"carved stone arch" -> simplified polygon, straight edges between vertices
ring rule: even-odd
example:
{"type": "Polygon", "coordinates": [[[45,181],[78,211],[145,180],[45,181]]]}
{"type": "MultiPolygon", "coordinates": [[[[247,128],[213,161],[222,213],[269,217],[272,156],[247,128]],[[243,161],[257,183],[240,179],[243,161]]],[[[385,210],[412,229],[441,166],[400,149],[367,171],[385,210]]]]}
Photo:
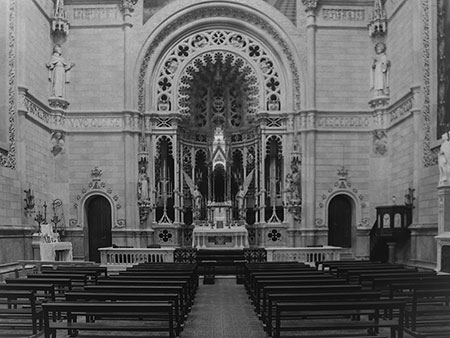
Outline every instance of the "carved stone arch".
{"type": "Polygon", "coordinates": [[[104,197],[109,203],[111,208],[111,223],[113,228],[119,227],[117,223],[117,212],[115,212],[116,208],[116,204],[114,198],[109,195],[102,190],[97,189],[93,189],[84,195],[80,201],[80,205],[78,209],[78,218],[82,223],[82,227],[85,228],[87,224],[86,213],[86,203],[91,197],[98,196],[104,197]]]}
{"type": "Polygon", "coordinates": [[[277,144],[278,148],[278,157],[281,158],[282,158],[283,154],[283,140],[281,136],[280,135],[272,134],[267,136],[265,140],[265,154],[264,156],[268,155],[269,149],[270,149],[269,145],[269,141],[270,143],[273,139],[277,144]]]}
{"type": "Polygon", "coordinates": [[[274,13],[273,8],[263,2],[252,0],[253,8],[249,6],[247,1],[224,1],[219,4],[208,1],[199,1],[194,4],[187,6],[182,1],[175,1],[161,10],[161,14],[144,24],[144,31],[155,31],[149,35],[138,55],[135,71],[138,79],[137,84],[137,104],[139,111],[143,112],[152,108],[148,101],[148,91],[156,75],[154,72],[161,63],[161,55],[177,42],[180,36],[185,36],[203,27],[235,28],[261,40],[272,52],[276,59],[280,60],[282,66],[280,72],[283,76],[286,87],[290,92],[286,94],[287,100],[286,110],[301,110],[301,98],[304,93],[304,81],[302,77],[306,68],[304,64],[306,59],[304,49],[296,47],[296,43],[289,37],[296,32],[294,25],[279,13],[274,13]],[[301,65],[296,61],[301,59],[301,65]],[[150,65],[158,66],[152,69],[150,65]]]}
{"type": "Polygon", "coordinates": [[[102,171],[96,166],[91,172],[92,180],[89,182],[87,187],[82,188],[81,192],[82,193],[76,196],[77,202],[73,205],[78,219],[70,219],[69,222],[70,226],[85,228],[86,224],[85,211],[85,204],[88,199],[94,195],[98,195],[106,198],[111,206],[112,228],[121,228],[125,227],[126,223],[125,219],[118,219],[118,210],[121,209],[121,204],[119,200],[119,196],[117,194],[113,194],[112,188],[108,187],[106,183],[101,180],[102,171]]]}
{"type": "Polygon", "coordinates": [[[345,189],[341,189],[334,191],[329,195],[328,195],[324,203],[323,212],[323,219],[325,223],[325,226],[328,226],[328,218],[329,204],[333,198],[339,195],[344,195],[349,198],[351,202],[354,215],[355,225],[361,224],[362,216],[362,211],[360,199],[351,190],[345,189]]]}
{"type": "Polygon", "coordinates": [[[160,154],[160,150],[161,142],[166,141],[168,142],[168,147],[169,155],[172,155],[173,157],[173,150],[174,144],[173,146],[173,141],[172,137],[165,135],[161,135],[156,138],[155,147],[155,157],[158,158],[159,158],[160,154]]]}

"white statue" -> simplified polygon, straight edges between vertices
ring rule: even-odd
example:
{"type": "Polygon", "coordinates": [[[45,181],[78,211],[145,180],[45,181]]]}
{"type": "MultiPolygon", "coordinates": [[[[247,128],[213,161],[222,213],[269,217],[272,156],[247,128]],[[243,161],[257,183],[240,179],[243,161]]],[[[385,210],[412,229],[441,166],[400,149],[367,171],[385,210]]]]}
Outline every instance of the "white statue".
{"type": "Polygon", "coordinates": [[[201,210],[203,197],[197,186],[191,178],[183,171],[184,177],[187,185],[189,186],[192,197],[192,202],[193,216],[194,220],[199,220],[201,215],[201,210]]]}
{"type": "Polygon", "coordinates": [[[287,189],[288,194],[289,192],[288,199],[290,201],[300,201],[301,199],[301,175],[299,167],[299,163],[297,161],[293,161],[291,164],[291,173],[288,173],[286,177],[287,189]]]}
{"type": "Polygon", "coordinates": [[[66,62],[62,54],[61,48],[58,44],[53,47],[53,53],[50,62],[46,64],[49,71],[48,77],[51,82],[51,97],[65,98],[65,84],[70,82],[70,71],[74,64],[66,62]]]}
{"type": "Polygon", "coordinates": [[[386,45],[382,42],[378,42],[375,46],[376,55],[373,60],[371,67],[371,88],[374,92],[375,96],[384,95],[389,95],[389,80],[390,62],[387,57],[385,53],[386,49],[386,45]]]}
{"type": "Polygon", "coordinates": [[[149,179],[145,169],[145,167],[142,167],[140,171],[138,185],[138,199],[142,201],[147,201],[150,199],[149,194],[149,179]]]}
{"type": "Polygon", "coordinates": [[[52,145],[51,149],[51,153],[55,156],[62,152],[64,150],[64,146],[65,142],[64,133],[61,131],[56,131],[52,133],[51,140],[52,145]]]}
{"type": "Polygon", "coordinates": [[[252,181],[254,172],[254,168],[245,179],[243,185],[240,185],[239,190],[236,194],[235,198],[237,206],[240,221],[241,220],[245,220],[246,216],[245,199],[245,197],[248,191],[248,189],[252,181]]]}
{"type": "Polygon", "coordinates": [[[438,157],[439,169],[440,174],[439,181],[439,186],[450,186],[450,136],[448,132],[442,136],[443,142],[441,145],[438,157]]]}

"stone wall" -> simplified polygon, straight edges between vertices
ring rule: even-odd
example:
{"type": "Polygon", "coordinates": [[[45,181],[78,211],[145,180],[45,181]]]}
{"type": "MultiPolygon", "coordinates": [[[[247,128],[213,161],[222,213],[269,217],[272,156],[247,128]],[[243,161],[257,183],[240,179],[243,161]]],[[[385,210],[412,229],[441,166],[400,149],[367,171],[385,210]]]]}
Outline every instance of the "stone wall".
{"type": "Polygon", "coordinates": [[[367,31],[355,28],[351,29],[340,29],[318,28],[317,35],[316,56],[317,54],[316,72],[317,80],[317,109],[367,109],[368,105],[369,89],[370,84],[368,77],[370,70],[370,54],[369,50],[370,46],[367,31]]]}
{"type": "Polygon", "coordinates": [[[70,36],[64,48],[64,55],[76,64],[72,71],[72,83],[67,86],[67,99],[71,102],[70,110],[75,111],[86,110],[90,111],[94,110],[99,111],[115,111],[123,109],[124,86],[124,75],[123,71],[124,63],[123,30],[122,26],[104,27],[95,26],[81,27],[74,26],[71,30],[70,36]]]}
{"type": "Polygon", "coordinates": [[[414,64],[413,33],[414,35],[413,19],[413,11],[415,8],[412,1],[406,1],[403,6],[399,7],[394,13],[394,15],[388,13],[390,20],[388,25],[387,46],[386,54],[391,62],[391,75],[390,80],[391,102],[395,102],[407,93],[408,93],[414,82],[414,67],[422,66],[414,64]]]}
{"type": "Polygon", "coordinates": [[[50,23],[49,18],[42,7],[37,3],[33,1],[18,1],[18,36],[19,40],[18,45],[18,84],[27,88],[39,100],[46,103],[50,93],[50,87],[48,77],[48,69],[45,67],[51,58],[53,45],[50,33],[50,23]]]}

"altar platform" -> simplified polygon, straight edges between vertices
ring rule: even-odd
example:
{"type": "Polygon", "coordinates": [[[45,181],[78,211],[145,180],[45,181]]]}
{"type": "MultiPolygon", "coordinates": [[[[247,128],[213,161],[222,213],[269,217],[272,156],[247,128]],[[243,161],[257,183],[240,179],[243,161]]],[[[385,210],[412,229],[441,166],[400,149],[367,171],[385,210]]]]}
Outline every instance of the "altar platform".
{"type": "Polygon", "coordinates": [[[197,249],[206,248],[212,249],[213,248],[223,249],[225,248],[236,249],[249,248],[248,237],[248,231],[244,225],[236,225],[234,226],[226,226],[222,228],[217,228],[213,226],[196,226],[193,230],[193,238],[192,247],[197,249]]]}

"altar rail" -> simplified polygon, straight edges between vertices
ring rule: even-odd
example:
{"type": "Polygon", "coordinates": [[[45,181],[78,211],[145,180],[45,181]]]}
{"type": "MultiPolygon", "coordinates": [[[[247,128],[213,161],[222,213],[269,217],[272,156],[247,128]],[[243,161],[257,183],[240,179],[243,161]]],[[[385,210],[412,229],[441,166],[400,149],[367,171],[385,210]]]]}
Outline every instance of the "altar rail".
{"type": "Polygon", "coordinates": [[[102,266],[106,266],[110,270],[116,268],[119,270],[141,263],[148,262],[160,263],[158,262],[174,262],[174,252],[175,248],[119,248],[108,247],[104,248],[99,248],[102,266]]]}
{"type": "Polygon", "coordinates": [[[309,247],[287,248],[266,248],[267,254],[267,261],[295,261],[313,264],[318,261],[329,260],[339,260],[343,250],[341,247],[327,246],[320,246],[316,247],[309,247]]]}

